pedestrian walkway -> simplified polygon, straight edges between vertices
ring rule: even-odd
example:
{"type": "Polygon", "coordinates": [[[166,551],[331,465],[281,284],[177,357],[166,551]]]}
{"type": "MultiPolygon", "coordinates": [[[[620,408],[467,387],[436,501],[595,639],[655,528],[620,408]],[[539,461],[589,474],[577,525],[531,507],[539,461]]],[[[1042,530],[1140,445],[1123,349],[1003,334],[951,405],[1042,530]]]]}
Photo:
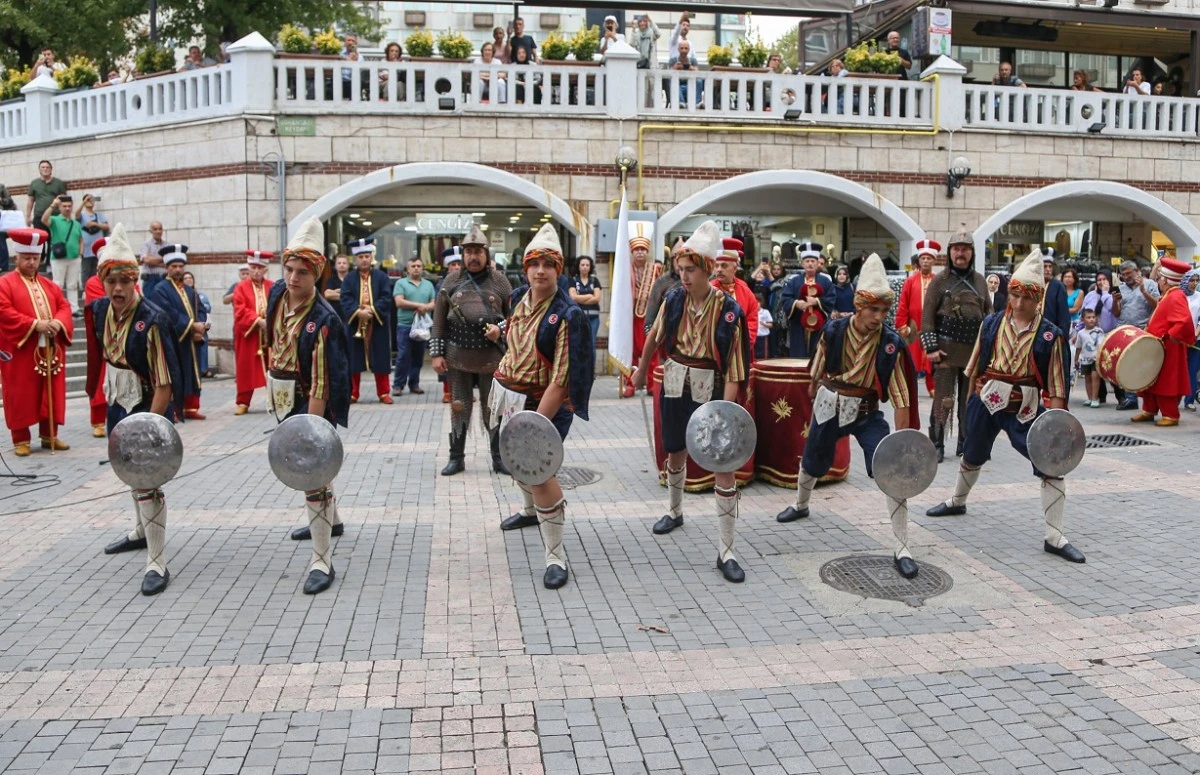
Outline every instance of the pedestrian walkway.
{"type": "Polygon", "coordinates": [[[950,494],[958,466],[948,459],[929,492],[912,500],[911,548],[917,559],[948,572],[953,587],[922,602],[868,599],[835,590],[820,578],[824,563],[848,555],[889,555],[892,537],[883,497],[866,476],[857,447],[849,479],[814,492],[811,519],[781,526],[772,519],[794,494],[757,482],[743,490],[737,549],[748,580],[730,586],[715,568],[717,523],[711,495],[686,495],[684,528],[658,538],[649,529],[667,506],[647,446],[639,399],[618,401],[616,379],[598,380],[591,422],[575,422],[565,452],[579,485],[566,491],[570,584],[557,592],[542,588],[542,546],[536,529],[504,533],[497,526],[521,501],[512,482],[489,473],[486,437],[473,428],[463,475],[441,478],[450,422],[438,391],[352,406],[345,465],[335,485],[346,533],[334,543],[335,586],[319,597],[301,595],[310,548],[287,537],[303,520],[302,496],[276,482],[266,462],[267,435],[275,425],[258,394],[248,416],[235,417],[231,382],[206,383],[203,421],[180,425],[186,455],[180,475],[168,486],[170,588],[158,598],[141,597],[142,553],[105,556],[101,548],[132,524],[131,496],[105,463],[105,441],[91,439],[84,400],[68,402],[67,452],[3,459],[15,471],[58,478],[0,482],[0,652],[0,770],[9,773],[301,773],[320,772],[603,773],[1094,773],[1200,773],[1200,537],[1195,486],[1200,419],[1186,413],[1179,428],[1133,426],[1125,413],[1075,406],[1089,434],[1128,434],[1151,445],[1091,449],[1069,483],[1067,534],[1089,561],[1075,566],[1043,552],[1039,489],[1028,464],[1000,442],[971,497],[966,517],[927,519],[924,510],[950,494]]]}

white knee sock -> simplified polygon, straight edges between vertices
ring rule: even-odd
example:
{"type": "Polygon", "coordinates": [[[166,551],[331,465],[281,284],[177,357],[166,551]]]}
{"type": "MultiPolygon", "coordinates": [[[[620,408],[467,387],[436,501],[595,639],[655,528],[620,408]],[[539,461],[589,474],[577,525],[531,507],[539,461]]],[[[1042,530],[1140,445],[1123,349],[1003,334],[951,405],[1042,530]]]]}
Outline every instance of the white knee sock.
{"type": "Polygon", "coordinates": [[[683,515],[682,505],[686,475],[686,463],[677,470],[671,469],[669,463],[665,465],[667,476],[669,499],[669,512],[672,517],[680,519],[683,515]]]}
{"type": "Polygon", "coordinates": [[[162,490],[154,490],[135,490],[135,497],[137,501],[140,521],[147,543],[147,562],[146,571],[157,571],[161,576],[166,574],[165,554],[167,511],[162,490]]]}
{"type": "Polygon", "coordinates": [[[947,505],[956,507],[965,505],[970,492],[979,477],[981,469],[970,469],[960,465],[959,473],[952,498],[946,502],[947,505]]]}
{"type": "Polygon", "coordinates": [[[335,526],[342,524],[336,502],[335,500],[331,500],[332,516],[332,525],[335,526]]]}
{"type": "Polygon", "coordinates": [[[523,501],[523,505],[520,513],[525,516],[535,516],[537,513],[533,498],[532,491],[528,485],[517,482],[517,484],[522,493],[523,501]]]}
{"type": "Polygon", "coordinates": [[[809,474],[801,467],[798,474],[797,497],[795,507],[798,510],[802,510],[807,507],[813,490],[817,482],[817,478],[809,474]]]}
{"type": "Polygon", "coordinates": [[[1066,489],[1065,479],[1046,478],[1042,480],[1041,500],[1045,521],[1045,541],[1055,548],[1060,548],[1069,543],[1062,531],[1065,519],[1066,489]]]}
{"type": "Polygon", "coordinates": [[[327,487],[306,492],[306,506],[309,518],[309,524],[312,543],[312,557],[309,570],[320,570],[329,575],[332,571],[331,554],[332,522],[336,509],[332,488],[327,487]]]}
{"type": "Polygon", "coordinates": [[[729,490],[716,486],[714,490],[720,534],[718,560],[722,562],[735,558],[733,548],[735,537],[739,495],[736,485],[729,490]]]}
{"type": "Polygon", "coordinates": [[[908,517],[907,500],[896,500],[890,496],[886,496],[891,521],[895,539],[894,558],[912,558],[908,545],[908,517]]]}
{"type": "Polygon", "coordinates": [[[544,507],[536,506],[540,532],[544,545],[546,566],[557,565],[565,569],[567,564],[563,547],[563,534],[565,523],[565,499],[561,499],[553,505],[544,507]]]}
{"type": "Polygon", "coordinates": [[[127,535],[128,540],[133,541],[145,538],[145,532],[141,516],[137,490],[133,490],[132,493],[135,507],[134,511],[135,521],[134,527],[127,535]]]}

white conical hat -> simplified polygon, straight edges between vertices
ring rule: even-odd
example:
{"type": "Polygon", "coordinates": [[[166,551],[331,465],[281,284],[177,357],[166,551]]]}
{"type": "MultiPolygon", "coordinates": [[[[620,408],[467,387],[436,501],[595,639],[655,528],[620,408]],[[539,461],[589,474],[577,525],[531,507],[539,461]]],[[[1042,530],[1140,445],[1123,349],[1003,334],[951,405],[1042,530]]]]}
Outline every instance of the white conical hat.
{"type": "Polygon", "coordinates": [[[305,249],[314,251],[324,255],[324,228],[320,219],[315,216],[311,216],[303,223],[287,246],[287,250],[298,250],[305,249]]]}
{"type": "Polygon", "coordinates": [[[629,244],[631,248],[641,246],[649,250],[652,242],[655,229],[653,222],[641,221],[630,221],[628,225],[629,244]]]}
{"type": "Polygon", "coordinates": [[[684,249],[688,250],[713,260],[720,254],[723,248],[723,242],[718,228],[715,222],[710,219],[701,224],[684,244],[684,249]]]}
{"type": "Polygon", "coordinates": [[[557,231],[553,225],[546,223],[541,228],[526,248],[524,256],[529,257],[532,252],[539,250],[545,250],[557,253],[561,258],[562,254],[562,250],[557,231]]]}
{"type": "Polygon", "coordinates": [[[1041,298],[1045,288],[1043,256],[1040,250],[1035,248],[1022,262],[1014,272],[1009,282],[1008,291],[1010,295],[1018,295],[1028,297],[1041,298]]]}
{"type": "Polygon", "coordinates": [[[122,223],[117,223],[113,228],[105,243],[100,255],[98,265],[102,265],[114,261],[137,262],[137,255],[129,242],[126,229],[122,223]]]}
{"type": "Polygon", "coordinates": [[[864,262],[857,280],[857,286],[855,292],[855,306],[866,306],[881,302],[890,303],[896,295],[889,282],[884,264],[877,253],[872,253],[864,262]]]}

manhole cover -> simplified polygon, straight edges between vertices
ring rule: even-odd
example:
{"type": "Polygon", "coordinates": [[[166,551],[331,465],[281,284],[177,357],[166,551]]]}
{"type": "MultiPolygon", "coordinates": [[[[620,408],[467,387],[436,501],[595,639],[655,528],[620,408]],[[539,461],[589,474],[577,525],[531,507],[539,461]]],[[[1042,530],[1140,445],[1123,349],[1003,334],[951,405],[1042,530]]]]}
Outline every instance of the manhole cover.
{"type": "Polygon", "coordinates": [[[922,606],[925,599],[944,593],[952,588],[953,580],[944,570],[925,562],[918,561],[919,572],[916,578],[910,580],[903,577],[895,570],[892,556],[868,555],[853,555],[832,560],[824,564],[819,571],[821,580],[835,589],[864,597],[901,601],[913,607],[922,606]]]}
{"type": "Polygon", "coordinates": [[[1099,434],[1086,437],[1086,449],[1126,448],[1144,446],[1159,446],[1154,442],[1122,434],[1099,434]]]}
{"type": "Polygon", "coordinates": [[[569,489],[593,484],[601,480],[601,473],[587,468],[579,467],[564,466],[559,469],[557,475],[558,481],[561,487],[569,489]]]}

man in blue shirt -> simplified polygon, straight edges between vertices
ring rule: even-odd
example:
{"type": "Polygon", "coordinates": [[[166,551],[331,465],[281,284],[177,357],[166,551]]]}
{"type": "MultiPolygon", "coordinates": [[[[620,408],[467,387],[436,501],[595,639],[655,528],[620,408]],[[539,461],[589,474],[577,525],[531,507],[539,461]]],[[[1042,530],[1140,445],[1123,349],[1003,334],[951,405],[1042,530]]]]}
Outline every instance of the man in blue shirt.
{"type": "Polygon", "coordinates": [[[409,261],[406,268],[406,275],[395,283],[393,291],[397,312],[396,353],[392,396],[402,396],[406,382],[411,393],[419,395],[425,392],[419,386],[419,377],[425,351],[428,341],[436,290],[432,282],[423,278],[423,261],[415,255],[409,261]],[[418,314],[426,317],[424,326],[417,326],[418,337],[413,337],[414,321],[418,314]]]}

